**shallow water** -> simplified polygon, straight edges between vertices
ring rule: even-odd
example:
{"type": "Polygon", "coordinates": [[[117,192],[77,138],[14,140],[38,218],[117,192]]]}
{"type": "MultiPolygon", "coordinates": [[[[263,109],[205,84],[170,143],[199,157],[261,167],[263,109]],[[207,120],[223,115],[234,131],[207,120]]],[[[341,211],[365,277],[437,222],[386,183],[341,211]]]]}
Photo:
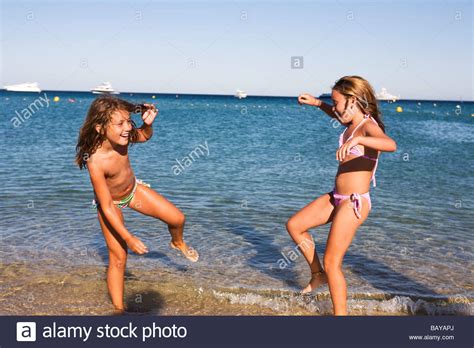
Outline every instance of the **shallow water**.
{"type": "MultiPolygon", "coordinates": [[[[295,212],[318,196],[331,190],[337,167],[335,153],[341,126],[334,127],[329,118],[312,108],[298,106],[292,98],[249,98],[240,100],[230,97],[188,96],[152,96],[143,94],[120,96],[135,101],[155,101],[161,109],[151,142],[131,146],[130,157],[135,174],[177,205],[187,216],[186,240],[200,251],[201,259],[197,264],[190,264],[168,248],[169,236],[165,224],[125,209],[126,226],[148,245],[151,251],[145,258],[130,254],[127,270],[136,276],[126,282],[127,293],[154,291],[163,299],[159,310],[152,311],[167,314],[297,314],[328,313],[328,289],[324,287],[306,303],[295,294],[309,280],[307,265],[301,256],[280,270],[281,261],[294,247],[284,228],[285,221],[295,212]],[[200,144],[209,146],[209,155],[203,154],[177,176],[172,168],[200,144]],[[200,305],[190,305],[200,288],[204,295],[200,305]]],[[[348,304],[354,314],[472,314],[474,293],[472,259],[474,190],[473,103],[439,102],[405,102],[381,105],[387,131],[398,143],[398,152],[382,155],[377,174],[377,187],[372,189],[373,211],[359,231],[343,261],[351,299],[348,304]],[[403,106],[404,113],[394,112],[397,105],[403,106]]],[[[2,114],[0,131],[2,142],[0,178],[3,184],[3,197],[1,201],[0,242],[2,302],[1,312],[11,314],[43,313],[100,314],[110,310],[104,279],[107,253],[95,212],[90,206],[92,191],[87,172],[78,170],[73,163],[77,134],[93,96],[87,93],[47,92],[51,102],[49,107],[40,108],[16,129],[10,120],[30,105],[39,95],[2,93],[0,97],[2,114]],[[74,282],[60,291],[55,281],[68,274],[74,282]],[[56,294],[61,294],[64,304],[55,303],[56,294]],[[51,100],[57,94],[61,99],[56,104],[51,100]],[[66,100],[70,97],[77,99],[73,104],[66,100]],[[26,300],[33,292],[35,301],[26,300]],[[42,290],[36,292],[38,281],[42,290]]],[[[312,231],[321,258],[328,233],[328,225],[312,231]]]]}

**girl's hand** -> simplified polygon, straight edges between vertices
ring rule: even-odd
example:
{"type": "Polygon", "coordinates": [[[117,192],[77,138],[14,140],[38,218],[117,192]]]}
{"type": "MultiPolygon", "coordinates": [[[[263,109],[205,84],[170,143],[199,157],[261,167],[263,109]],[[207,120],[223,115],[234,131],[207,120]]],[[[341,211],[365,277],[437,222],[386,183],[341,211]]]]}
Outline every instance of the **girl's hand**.
{"type": "Polygon", "coordinates": [[[156,105],[150,104],[144,104],[147,108],[145,112],[142,115],[142,119],[144,123],[145,124],[151,126],[156,117],[158,113],[158,111],[155,106],[156,105]]]}
{"type": "Polygon", "coordinates": [[[336,158],[337,160],[342,162],[345,158],[349,156],[350,152],[351,149],[359,144],[359,137],[354,137],[344,143],[336,152],[336,158]]]}
{"type": "Polygon", "coordinates": [[[300,105],[305,104],[319,107],[322,103],[322,101],[314,97],[309,94],[303,94],[298,97],[298,102],[300,105]]]}
{"type": "Polygon", "coordinates": [[[128,247],[134,252],[140,255],[147,253],[148,253],[148,249],[144,243],[139,239],[136,237],[132,235],[126,242],[128,247]]]}

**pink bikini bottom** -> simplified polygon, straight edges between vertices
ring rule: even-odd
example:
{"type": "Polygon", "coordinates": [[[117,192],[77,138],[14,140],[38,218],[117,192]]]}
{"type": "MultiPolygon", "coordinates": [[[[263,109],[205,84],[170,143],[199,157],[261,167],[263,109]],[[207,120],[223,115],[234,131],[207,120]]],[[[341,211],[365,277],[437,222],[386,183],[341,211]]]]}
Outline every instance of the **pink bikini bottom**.
{"type": "Polygon", "coordinates": [[[337,193],[335,187],[331,193],[334,199],[334,203],[337,207],[341,202],[345,200],[350,199],[351,202],[356,216],[359,220],[361,217],[362,201],[362,197],[366,198],[368,202],[369,206],[369,211],[371,208],[371,201],[369,192],[363,194],[353,193],[349,195],[344,195],[337,193]]]}

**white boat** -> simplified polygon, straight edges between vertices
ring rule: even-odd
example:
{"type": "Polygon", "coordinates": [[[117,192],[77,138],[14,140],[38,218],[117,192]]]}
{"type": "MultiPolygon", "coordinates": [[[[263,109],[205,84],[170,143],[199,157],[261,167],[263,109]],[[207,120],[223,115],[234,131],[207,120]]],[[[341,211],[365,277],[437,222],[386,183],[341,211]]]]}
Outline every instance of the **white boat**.
{"type": "Polygon", "coordinates": [[[247,93],[246,93],[243,91],[238,89],[236,92],[235,97],[239,99],[242,99],[247,97],[247,93]]]}
{"type": "Polygon", "coordinates": [[[332,93],[323,93],[317,97],[319,98],[317,99],[326,98],[332,98],[332,93]]]}
{"type": "Polygon", "coordinates": [[[113,89],[111,83],[109,82],[103,82],[101,85],[97,86],[90,91],[95,94],[119,94],[119,92],[113,89]]]}
{"type": "Polygon", "coordinates": [[[398,97],[389,93],[388,93],[386,88],[382,87],[381,92],[376,94],[376,98],[379,100],[385,101],[396,102],[396,101],[401,98],[398,95],[398,97]]]}
{"type": "Polygon", "coordinates": [[[9,91],[22,92],[37,92],[37,93],[41,92],[41,90],[37,82],[32,82],[34,83],[26,82],[28,83],[23,83],[19,84],[11,85],[4,86],[5,90],[9,91]]]}

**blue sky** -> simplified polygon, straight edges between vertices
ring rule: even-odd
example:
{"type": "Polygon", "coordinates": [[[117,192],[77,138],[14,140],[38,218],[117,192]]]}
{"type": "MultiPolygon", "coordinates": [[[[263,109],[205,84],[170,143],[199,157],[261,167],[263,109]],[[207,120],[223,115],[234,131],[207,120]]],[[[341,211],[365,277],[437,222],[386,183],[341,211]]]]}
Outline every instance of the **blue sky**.
{"type": "Polygon", "coordinates": [[[239,88],[253,95],[275,95],[294,96],[303,92],[317,94],[329,91],[335,80],[344,75],[357,74],[369,80],[377,91],[384,86],[393,94],[410,99],[473,100],[472,3],[468,1],[254,1],[20,1],[2,1],[2,58],[0,85],[37,81],[43,89],[66,90],[89,90],[103,81],[109,81],[120,91],[142,92],[232,94],[239,88]],[[303,69],[291,69],[291,56],[303,56],[303,69]]]}

